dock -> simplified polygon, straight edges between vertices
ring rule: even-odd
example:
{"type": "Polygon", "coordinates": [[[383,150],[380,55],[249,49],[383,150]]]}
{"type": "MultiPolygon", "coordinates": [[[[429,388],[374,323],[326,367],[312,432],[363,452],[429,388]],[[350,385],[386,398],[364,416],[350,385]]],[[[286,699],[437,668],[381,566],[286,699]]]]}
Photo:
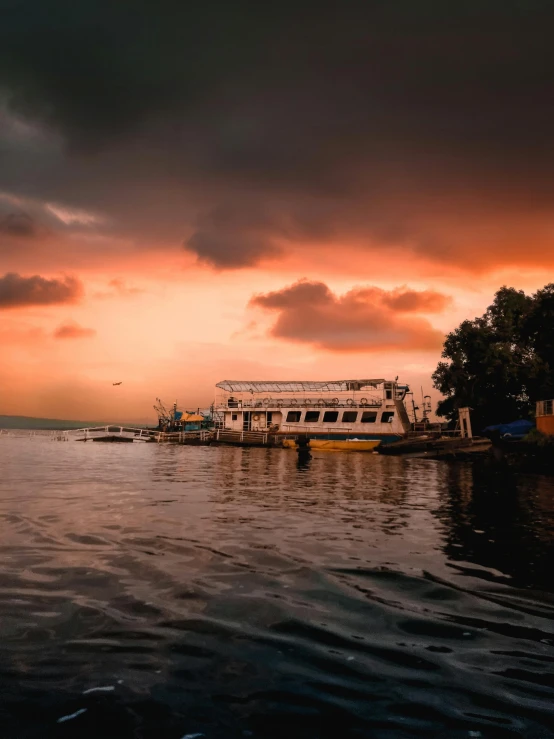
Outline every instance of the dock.
{"type": "Polygon", "coordinates": [[[450,459],[464,459],[472,457],[476,454],[488,453],[492,445],[490,439],[475,437],[471,438],[456,436],[447,437],[441,436],[421,435],[407,438],[397,442],[379,446],[376,450],[379,454],[388,455],[400,455],[412,457],[420,457],[450,459]]]}
{"type": "Polygon", "coordinates": [[[68,441],[114,443],[167,443],[189,445],[200,445],[209,444],[213,433],[208,430],[163,432],[158,430],[111,425],[98,427],[92,427],[59,431],[53,431],[51,435],[52,440],[59,441],[68,441]]]}
{"type": "Polygon", "coordinates": [[[220,429],[215,430],[175,431],[164,432],[157,430],[110,425],[106,426],[52,432],[52,439],[58,441],[67,441],[72,440],[81,442],[122,443],[147,443],[191,445],[206,445],[215,444],[241,446],[270,447],[281,446],[281,441],[275,434],[247,431],[236,431],[220,429]]]}
{"type": "Polygon", "coordinates": [[[282,441],[274,434],[250,431],[238,431],[218,429],[212,432],[210,444],[224,444],[238,446],[271,447],[282,446],[282,441]]]}

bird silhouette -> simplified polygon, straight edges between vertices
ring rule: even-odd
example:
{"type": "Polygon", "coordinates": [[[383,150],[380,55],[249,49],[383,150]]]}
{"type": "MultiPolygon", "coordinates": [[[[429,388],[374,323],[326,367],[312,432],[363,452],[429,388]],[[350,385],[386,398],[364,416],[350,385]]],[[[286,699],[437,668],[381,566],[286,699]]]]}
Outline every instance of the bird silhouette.
{"type": "Polygon", "coordinates": [[[117,386],[122,384],[122,382],[115,382],[117,383],[113,383],[112,382],[113,386],[117,386]]]}

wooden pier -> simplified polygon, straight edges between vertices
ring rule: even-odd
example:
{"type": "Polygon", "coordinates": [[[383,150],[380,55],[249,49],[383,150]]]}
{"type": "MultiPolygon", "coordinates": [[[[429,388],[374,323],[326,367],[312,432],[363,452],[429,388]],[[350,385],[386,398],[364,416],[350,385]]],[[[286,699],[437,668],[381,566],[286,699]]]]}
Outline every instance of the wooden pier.
{"type": "Polygon", "coordinates": [[[405,456],[449,459],[461,459],[470,457],[478,453],[489,452],[491,445],[490,440],[476,437],[471,438],[456,436],[447,437],[441,436],[421,435],[407,438],[400,441],[378,446],[376,450],[381,455],[401,455],[405,456]]]}
{"type": "Polygon", "coordinates": [[[202,445],[211,443],[212,432],[208,430],[168,432],[162,432],[157,430],[111,425],[99,427],[93,427],[52,432],[51,439],[57,441],[67,441],[72,440],[82,442],[90,441],[108,443],[167,443],[187,445],[202,445]]]}
{"type": "Polygon", "coordinates": [[[201,445],[220,444],[240,446],[271,447],[277,447],[282,446],[282,437],[264,432],[224,430],[225,429],[163,432],[155,429],[149,429],[123,426],[111,425],[74,429],[45,431],[41,434],[34,431],[9,431],[0,429],[0,434],[7,436],[18,436],[32,438],[48,438],[53,441],[67,442],[69,441],[107,443],[147,443],[193,445],[201,445]]]}
{"type": "Polygon", "coordinates": [[[211,444],[225,444],[237,446],[273,447],[282,445],[280,439],[274,434],[262,432],[246,431],[235,431],[222,429],[218,429],[212,432],[211,444]]]}
{"type": "Polygon", "coordinates": [[[110,425],[102,427],[87,428],[67,431],[53,432],[53,438],[60,441],[66,441],[72,438],[77,441],[85,442],[89,441],[114,443],[129,442],[168,443],[186,445],[198,445],[221,444],[240,446],[273,447],[281,445],[281,441],[275,434],[247,431],[234,431],[221,429],[209,430],[163,432],[156,430],[152,430],[110,425]]]}

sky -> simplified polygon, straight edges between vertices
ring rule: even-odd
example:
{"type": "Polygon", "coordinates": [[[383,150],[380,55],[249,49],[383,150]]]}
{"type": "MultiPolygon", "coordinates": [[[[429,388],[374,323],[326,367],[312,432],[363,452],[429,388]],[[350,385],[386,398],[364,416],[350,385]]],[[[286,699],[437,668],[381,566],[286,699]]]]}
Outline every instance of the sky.
{"type": "Polygon", "coordinates": [[[427,0],[346,0],[336,3],[281,0],[186,3],[176,0],[5,0],[0,27],[0,414],[143,422],[154,418],[155,397],[192,409],[212,402],[215,382],[225,379],[330,379],[396,376],[437,400],[431,380],[446,332],[485,310],[502,284],[532,292],[552,280],[554,264],[554,195],[551,3],[537,0],[470,0],[458,4],[427,0]]]}

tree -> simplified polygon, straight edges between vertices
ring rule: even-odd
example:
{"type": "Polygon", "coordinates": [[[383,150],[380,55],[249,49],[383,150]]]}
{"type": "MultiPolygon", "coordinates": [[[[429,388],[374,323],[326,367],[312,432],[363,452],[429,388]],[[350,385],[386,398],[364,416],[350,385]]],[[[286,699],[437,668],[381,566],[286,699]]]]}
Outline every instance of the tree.
{"type": "Polygon", "coordinates": [[[503,287],[496,293],[494,301],[482,317],[465,321],[446,337],[441,360],[433,375],[434,386],[446,397],[438,403],[437,413],[452,420],[456,420],[458,408],[468,406],[472,409],[472,420],[477,430],[490,424],[507,422],[533,416],[535,400],[554,397],[554,284],[550,284],[531,297],[513,288],[503,287]]]}
{"type": "Polygon", "coordinates": [[[534,395],[535,400],[554,398],[554,284],[547,285],[533,296],[533,302],[525,318],[522,328],[522,333],[535,355],[536,361],[533,382],[535,390],[534,395]]]}

